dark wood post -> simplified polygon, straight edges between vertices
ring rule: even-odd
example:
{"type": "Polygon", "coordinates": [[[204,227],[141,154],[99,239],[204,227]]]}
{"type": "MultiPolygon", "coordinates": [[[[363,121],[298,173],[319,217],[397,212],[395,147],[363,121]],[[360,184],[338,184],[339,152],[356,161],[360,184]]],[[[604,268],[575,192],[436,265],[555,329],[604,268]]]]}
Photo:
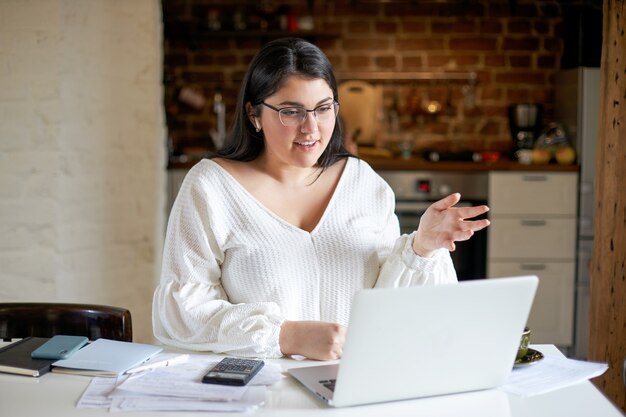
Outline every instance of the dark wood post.
{"type": "Polygon", "coordinates": [[[599,123],[599,134],[597,152],[595,229],[594,248],[591,263],[591,282],[589,360],[608,362],[609,370],[603,375],[593,382],[619,407],[626,412],[626,388],[623,381],[623,365],[626,354],[626,37],[626,0],[605,0],[603,8],[603,39],[601,69],[599,123]]]}

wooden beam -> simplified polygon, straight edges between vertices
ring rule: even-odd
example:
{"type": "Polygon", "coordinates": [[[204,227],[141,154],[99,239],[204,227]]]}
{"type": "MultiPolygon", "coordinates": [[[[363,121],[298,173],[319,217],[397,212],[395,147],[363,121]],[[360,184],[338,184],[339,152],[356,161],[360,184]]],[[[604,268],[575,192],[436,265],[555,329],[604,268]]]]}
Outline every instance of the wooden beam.
{"type": "Polygon", "coordinates": [[[626,412],[626,388],[623,381],[623,366],[626,355],[626,37],[626,0],[605,0],[603,11],[603,35],[598,145],[597,150],[595,224],[594,248],[591,263],[591,285],[589,347],[589,360],[609,363],[608,372],[593,381],[616,405],[626,412]]]}

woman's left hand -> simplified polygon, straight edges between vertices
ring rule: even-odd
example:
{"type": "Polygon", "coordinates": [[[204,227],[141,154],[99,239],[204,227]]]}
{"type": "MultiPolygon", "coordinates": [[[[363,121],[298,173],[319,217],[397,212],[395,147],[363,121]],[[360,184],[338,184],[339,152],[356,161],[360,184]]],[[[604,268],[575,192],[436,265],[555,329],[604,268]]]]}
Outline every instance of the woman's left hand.
{"type": "Polygon", "coordinates": [[[454,252],[456,241],[465,241],[471,238],[475,232],[487,227],[490,223],[488,219],[474,220],[465,220],[478,216],[487,212],[489,209],[486,205],[469,207],[452,207],[459,202],[461,197],[460,193],[454,193],[432,204],[422,216],[413,243],[413,249],[416,254],[423,257],[431,257],[437,249],[444,248],[454,252]]]}

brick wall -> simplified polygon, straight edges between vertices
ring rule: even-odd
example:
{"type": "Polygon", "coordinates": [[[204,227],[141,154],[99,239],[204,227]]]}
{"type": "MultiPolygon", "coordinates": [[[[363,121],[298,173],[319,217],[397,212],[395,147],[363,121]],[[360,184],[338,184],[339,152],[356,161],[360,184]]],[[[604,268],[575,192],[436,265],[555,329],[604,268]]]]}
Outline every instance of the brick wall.
{"type": "MultiPolygon", "coordinates": [[[[401,129],[413,132],[419,145],[436,143],[442,147],[507,150],[510,144],[507,105],[519,102],[537,102],[545,105],[545,119],[550,120],[553,104],[553,77],[559,66],[563,45],[560,31],[562,23],[560,2],[547,0],[518,0],[514,9],[510,1],[433,2],[382,2],[347,0],[317,0],[313,11],[314,31],[296,34],[310,39],[326,52],[338,73],[349,71],[393,71],[476,72],[478,78],[475,87],[458,82],[427,81],[383,83],[387,108],[395,101],[401,116],[401,129]],[[434,99],[450,106],[436,117],[426,115],[412,104],[434,99]]],[[[164,0],[165,36],[165,66],[167,121],[170,136],[177,152],[186,147],[211,146],[209,132],[216,127],[211,98],[218,89],[224,93],[228,115],[232,116],[240,80],[250,59],[263,43],[285,33],[277,33],[279,8],[268,14],[268,34],[259,33],[259,18],[251,19],[245,32],[227,34],[206,30],[211,8],[219,13],[223,29],[228,29],[235,11],[257,10],[255,16],[263,16],[256,1],[164,0]],[[195,109],[179,102],[176,95],[182,86],[190,86],[208,99],[204,108],[195,109]]],[[[290,6],[295,15],[307,15],[306,3],[299,1],[273,2],[290,6]]]]}
{"type": "Polygon", "coordinates": [[[165,132],[162,101],[162,40],[160,3],[156,0],[134,0],[130,2],[106,2],[97,0],[0,1],[0,301],[55,301],[110,304],[129,307],[133,316],[135,340],[151,341],[151,298],[157,275],[162,244],[165,184],[165,132]]]}

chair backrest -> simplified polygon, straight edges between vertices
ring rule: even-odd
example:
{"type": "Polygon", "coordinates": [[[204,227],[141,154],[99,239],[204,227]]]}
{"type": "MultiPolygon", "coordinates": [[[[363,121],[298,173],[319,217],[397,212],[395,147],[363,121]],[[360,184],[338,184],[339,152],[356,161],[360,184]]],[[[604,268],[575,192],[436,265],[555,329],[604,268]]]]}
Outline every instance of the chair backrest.
{"type": "Polygon", "coordinates": [[[55,303],[0,303],[0,340],[9,340],[13,338],[22,338],[30,336],[45,337],[51,337],[55,335],[74,335],[85,336],[92,340],[100,338],[132,342],[132,329],[131,314],[129,310],[122,308],[110,306],[83,304],[55,303]]]}

